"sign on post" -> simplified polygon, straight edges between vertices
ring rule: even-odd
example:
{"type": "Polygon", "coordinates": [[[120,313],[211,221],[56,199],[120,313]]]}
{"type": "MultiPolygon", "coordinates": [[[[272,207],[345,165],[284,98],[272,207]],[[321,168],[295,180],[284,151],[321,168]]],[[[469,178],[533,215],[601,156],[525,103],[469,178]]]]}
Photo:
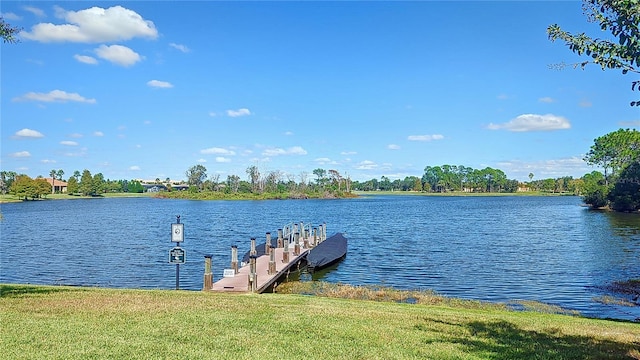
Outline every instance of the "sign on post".
{"type": "Polygon", "coordinates": [[[184,224],[180,223],[175,223],[171,224],[171,241],[174,242],[179,243],[184,241],[184,224]]]}
{"type": "Polygon", "coordinates": [[[186,260],[186,250],[180,247],[175,247],[170,250],[169,255],[169,263],[176,264],[184,264],[186,260]]]}

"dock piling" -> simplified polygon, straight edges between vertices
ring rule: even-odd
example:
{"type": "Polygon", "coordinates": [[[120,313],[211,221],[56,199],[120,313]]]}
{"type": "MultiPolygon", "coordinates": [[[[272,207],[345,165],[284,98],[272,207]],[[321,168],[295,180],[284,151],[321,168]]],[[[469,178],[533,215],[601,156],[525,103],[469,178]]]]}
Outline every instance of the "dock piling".
{"type": "Polygon", "coordinates": [[[231,267],[234,271],[234,275],[238,273],[238,259],[237,246],[235,245],[234,244],[231,248],[231,267]]]}
{"type": "Polygon", "coordinates": [[[268,274],[271,275],[276,274],[276,270],[275,253],[275,248],[272,244],[270,247],[270,252],[269,254],[270,258],[268,268],[268,274]]]}
{"type": "Polygon", "coordinates": [[[257,279],[256,264],[256,260],[257,256],[255,255],[251,255],[250,258],[250,271],[248,277],[248,290],[254,293],[257,289],[257,279]]]}
{"type": "Polygon", "coordinates": [[[283,255],[282,259],[283,263],[288,263],[289,261],[289,243],[288,239],[285,239],[283,243],[283,255]]]}
{"type": "Polygon", "coordinates": [[[212,255],[204,255],[205,259],[205,263],[204,280],[203,290],[212,290],[213,286],[212,262],[212,255]]]}
{"type": "Polygon", "coordinates": [[[278,236],[277,241],[277,246],[278,248],[282,248],[283,246],[283,231],[282,229],[278,229],[277,232],[278,236]]]}
{"type": "Polygon", "coordinates": [[[295,232],[294,237],[294,255],[297,256],[300,254],[300,244],[299,240],[300,234],[299,232],[295,232]]]}
{"type": "Polygon", "coordinates": [[[265,254],[269,254],[270,253],[271,245],[271,234],[270,232],[266,232],[266,237],[265,250],[265,254]]]}
{"type": "Polygon", "coordinates": [[[251,240],[250,255],[257,255],[256,246],[256,238],[254,237],[252,237],[251,240]]]}

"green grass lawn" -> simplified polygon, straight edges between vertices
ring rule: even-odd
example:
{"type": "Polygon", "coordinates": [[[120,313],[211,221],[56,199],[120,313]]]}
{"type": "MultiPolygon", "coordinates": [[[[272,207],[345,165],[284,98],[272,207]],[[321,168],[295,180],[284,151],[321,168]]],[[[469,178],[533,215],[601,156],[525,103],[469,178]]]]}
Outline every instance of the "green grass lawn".
{"type": "Polygon", "coordinates": [[[147,358],[160,359],[626,359],[640,358],[640,324],[601,320],[562,315],[507,311],[488,308],[473,309],[446,305],[429,305],[357,300],[286,294],[238,295],[190,291],[130,290],[19,285],[0,284],[0,349],[3,359],[77,359],[98,358],[121,359],[147,358]]]}

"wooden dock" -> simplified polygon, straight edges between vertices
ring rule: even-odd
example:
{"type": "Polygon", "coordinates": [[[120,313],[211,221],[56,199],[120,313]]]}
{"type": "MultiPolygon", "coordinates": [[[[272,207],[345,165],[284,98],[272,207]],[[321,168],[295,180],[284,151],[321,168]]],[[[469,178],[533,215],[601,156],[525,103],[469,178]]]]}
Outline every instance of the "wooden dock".
{"type": "MultiPolygon", "coordinates": [[[[274,248],[276,260],[275,263],[276,267],[276,271],[273,275],[268,273],[270,257],[269,255],[260,256],[256,258],[256,271],[257,283],[255,292],[262,293],[277,281],[280,277],[285,276],[288,271],[293,271],[297,270],[300,263],[307,255],[309,249],[301,249],[300,254],[296,256],[292,254],[289,262],[286,263],[282,261],[284,248],[274,248]]],[[[224,277],[213,284],[212,291],[227,292],[252,292],[249,284],[250,266],[246,265],[237,270],[239,272],[232,277],[224,277]]]]}
{"type": "MultiPolygon", "coordinates": [[[[236,269],[225,269],[225,276],[212,284],[210,270],[205,263],[205,291],[211,291],[241,293],[261,293],[272,288],[278,280],[284,281],[290,272],[299,270],[302,262],[306,261],[306,256],[313,247],[326,239],[326,224],[312,229],[310,225],[304,226],[301,222],[300,226],[293,224],[282,229],[278,229],[278,241],[271,241],[270,233],[267,233],[267,243],[273,246],[257,255],[255,238],[252,238],[252,253],[251,262],[236,269]],[[255,278],[255,285],[250,279],[255,278]],[[250,264],[255,260],[255,266],[250,264]],[[208,281],[206,276],[210,277],[208,281]]],[[[237,248],[232,250],[232,268],[237,262],[237,248]]]]}

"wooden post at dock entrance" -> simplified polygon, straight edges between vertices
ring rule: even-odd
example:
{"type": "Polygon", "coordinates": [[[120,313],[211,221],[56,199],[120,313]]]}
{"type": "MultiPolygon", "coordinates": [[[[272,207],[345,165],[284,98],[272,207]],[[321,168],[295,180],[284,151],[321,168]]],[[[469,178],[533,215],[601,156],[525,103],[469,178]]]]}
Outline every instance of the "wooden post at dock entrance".
{"type": "Polygon", "coordinates": [[[314,247],[318,245],[318,230],[315,226],[313,229],[313,245],[314,247]]]}
{"type": "Polygon", "coordinates": [[[203,290],[211,290],[213,287],[212,261],[212,255],[204,255],[205,259],[205,263],[204,280],[203,290]]]}
{"type": "Polygon", "coordinates": [[[277,232],[278,236],[277,241],[277,246],[278,248],[282,248],[283,246],[283,231],[282,229],[278,229],[277,232]]]}
{"type": "Polygon", "coordinates": [[[275,248],[272,244],[270,247],[270,252],[269,254],[270,258],[268,268],[268,274],[271,275],[276,274],[276,270],[275,253],[275,248]]]}
{"type": "Polygon", "coordinates": [[[257,281],[256,264],[256,260],[257,256],[255,255],[251,255],[250,258],[250,271],[248,277],[248,290],[254,293],[257,289],[257,281]]]}
{"type": "Polygon", "coordinates": [[[237,247],[238,246],[234,245],[231,248],[231,267],[234,271],[235,274],[239,273],[238,272],[238,258],[237,247]]]}

